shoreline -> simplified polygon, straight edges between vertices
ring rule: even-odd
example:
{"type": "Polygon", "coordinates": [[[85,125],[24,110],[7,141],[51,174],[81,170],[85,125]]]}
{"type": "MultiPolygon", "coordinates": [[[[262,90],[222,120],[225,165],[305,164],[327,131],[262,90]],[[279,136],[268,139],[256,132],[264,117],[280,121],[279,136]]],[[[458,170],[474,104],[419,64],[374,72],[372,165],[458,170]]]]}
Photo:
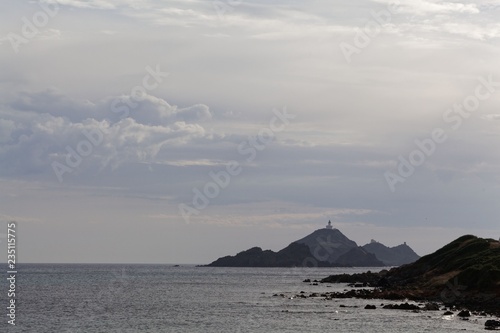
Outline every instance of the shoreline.
{"type": "MultiPolygon", "coordinates": [[[[479,290],[471,288],[455,283],[453,284],[449,283],[439,286],[427,287],[415,281],[400,283],[397,282],[389,276],[391,271],[384,270],[375,273],[368,271],[364,273],[332,275],[317,281],[322,284],[331,283],[329,284],[347,283],[347,286],[354,289],[346,291],[329,293],[331,298],[352,298],[390,300],[409,300],[422,303],[436,303],[441,304],[449,309],[453,308],[462,309],[488,314],[500,317],[500,299],[494,290],[479,290]],[[363,289],[368,287],[373,289],[363,289]]],[[[307,279],[302,282],[310,281],[307,279]]]]}
{"type": "MultiPolygon", "coordinates": [[[[376,287],[372,289],[366,289],[367,285],[356,287],[354,282],[347,286],[354,289],[339,291],[328,291],[306,292],[302,291],[290,298],[320,298],[326,301],[330,300],[351,299],[370,300],[374,302],[365,305],[364,309],[368,311],[377,309],[402,310],[416,312],[441,312],[442,317],[448,316],[455,317],[461,320],[467,321],[480,319],[484,320],[484,330],[500,330],[500,311],[497,307],[498,299],[491,299],[492,303],[495,307],[490,308],[490,302],[482,300],[456,300],[452,302],[445,302],[439,297],[430,295],[426,297],[416,293],[414,289],[402,290],[383,289],[376,287]]],[[[358,306],[348,306],[341,304],[338,306],[342,308],[350,307],[361,308],[358,306]]],[[[320,283],[343,284],[340,282],[330,282],[316,281],[320,283]]],[[[317,283],[311,283],[311,279],[307,279],[302,282],[308,282],[312,285],[320,285],[317,283]]],[[[276,294],[272,296],[285,296],[276,294]]]]}

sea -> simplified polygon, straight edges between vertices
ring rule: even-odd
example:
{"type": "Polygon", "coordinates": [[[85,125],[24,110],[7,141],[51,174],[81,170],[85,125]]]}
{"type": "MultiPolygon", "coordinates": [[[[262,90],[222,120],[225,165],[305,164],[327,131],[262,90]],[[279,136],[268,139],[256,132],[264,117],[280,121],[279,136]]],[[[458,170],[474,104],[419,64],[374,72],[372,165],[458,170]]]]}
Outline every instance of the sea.
{"type": "Polygon", "coordinates": [[[46,264],[21,264],[17,266],[16,285],[16,310],[15,325],[8,324],[6,295],[9,287],[5,278],[0,283],[4,315],[0,327],[0,332],[68,333],[85,332],[151,332],[194,332],[229,332],[406,332],[484,332],[484,323],[488,318],[473,315],[467,322],[455,316],[443,316],[444,310],[414,312],[410,311],[382,309],[381,304],[400,303],[405,301],[349,299],[326,300],[322,297],[301,298],[296,296],[353,289],[345,284],[318,284],[302,282],[306,279],[318,280],[332,274],[378,271],[383,268],[238,268],[198,267],[190,265],[46,264]],[[367,304],[376,305],[376,310],[364,309],[367,304]]]}

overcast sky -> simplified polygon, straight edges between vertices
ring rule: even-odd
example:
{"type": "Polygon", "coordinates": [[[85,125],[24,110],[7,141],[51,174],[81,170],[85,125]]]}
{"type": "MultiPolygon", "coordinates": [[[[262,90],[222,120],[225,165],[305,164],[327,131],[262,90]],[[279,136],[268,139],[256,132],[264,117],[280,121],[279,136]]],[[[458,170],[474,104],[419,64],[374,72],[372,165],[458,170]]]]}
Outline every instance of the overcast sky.
{"type": "Polygon", "coordinates": [[[420,255],[428,254],[459,236],[469,233],[485,237],[500,238],[500,1],[419,1],[355,0],[351,1],[157,0],[85,0],[34,1],[5,0],[0,3],[0,217],[0,237],[5,236],[7,221],[18,221],[19,262],[96,262],[203,263],[256,246],[276,251],[332,221],[333,225],[361,246],[373,238],[391,247],[406,242],[420,255]]]}

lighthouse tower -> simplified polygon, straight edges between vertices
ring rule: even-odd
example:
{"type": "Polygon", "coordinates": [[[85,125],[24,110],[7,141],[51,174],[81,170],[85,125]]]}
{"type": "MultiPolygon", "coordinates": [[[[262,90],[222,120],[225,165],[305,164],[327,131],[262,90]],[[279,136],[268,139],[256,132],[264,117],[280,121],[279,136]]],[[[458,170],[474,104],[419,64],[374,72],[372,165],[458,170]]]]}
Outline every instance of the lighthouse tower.
{"type": "Polygon", "coordinates": [[[331,226],[331,222],[329,219],[327,226],[326,224],[326,229],[333,229],[332,224],[331,226]]]}

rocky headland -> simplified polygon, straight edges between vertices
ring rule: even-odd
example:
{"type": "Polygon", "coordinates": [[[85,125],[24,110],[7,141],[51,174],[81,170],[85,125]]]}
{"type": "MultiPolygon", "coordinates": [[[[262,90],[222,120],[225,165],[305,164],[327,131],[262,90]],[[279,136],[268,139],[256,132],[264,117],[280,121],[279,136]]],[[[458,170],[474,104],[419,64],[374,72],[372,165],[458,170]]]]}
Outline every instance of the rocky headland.
{"type": "Polygon", "coordinates": [[[344,298],[353,297],[369,299],[410,300],[424,302],[439,302],[450,308],[461,308],[493,314],[500,315],[500,242],[492,239],[485,239],[470,235],[466,235],[459,238],[433,253],[423,257],[413,263],[375,273],[371,272],[350,275],[346,274],[332,275],[319,281],[323,283],[348,283],[352,286],[363,287],[373,287],[369,289],[355,289],[341,293],[329,293],[328,298],[344,298]]]}

